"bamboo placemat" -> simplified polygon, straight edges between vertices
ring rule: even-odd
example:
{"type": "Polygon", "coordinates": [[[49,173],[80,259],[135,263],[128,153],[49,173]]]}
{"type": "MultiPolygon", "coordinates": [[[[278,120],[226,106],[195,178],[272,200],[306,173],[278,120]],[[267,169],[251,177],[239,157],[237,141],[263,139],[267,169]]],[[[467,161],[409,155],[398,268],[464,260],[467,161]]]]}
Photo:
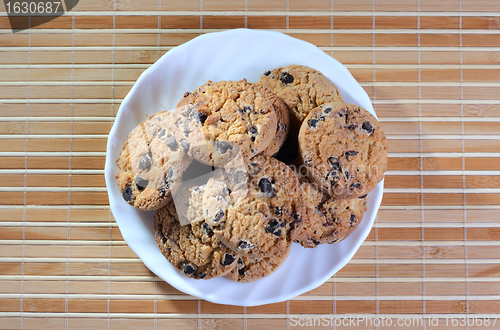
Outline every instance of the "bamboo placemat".
{"type": "Polygon", "coordinates": [[[116,1],[81,0],[72,11],[50,22],[13,34],[2,2],[0,12],[0,329],[328,329],[500,329],[500,320],[493,325],[500,311],[500,0],[275,0],[172,0],[116,1]],[[178,292],[149,271],[124,242],[109,209],[103,171],[107,136],[120,103],[140,74],[168,50],[203,33],[238,27],[276,30],[310,42],[346,65],[370,96],[389,139],[390,157],[383,203],[371,235],[348,265],[319,288],[284,303],[248,308],[217,305],[178,292]],[[372,317],[372,321],[346,322],[340,317],[372,317]],[[426,321],[401,324],[395,322],[413,318],[426,321]],[[310,317],[324,317],[321,324],[310,317]],[[468,325],[459,319],[469,317],[468,325]]]}

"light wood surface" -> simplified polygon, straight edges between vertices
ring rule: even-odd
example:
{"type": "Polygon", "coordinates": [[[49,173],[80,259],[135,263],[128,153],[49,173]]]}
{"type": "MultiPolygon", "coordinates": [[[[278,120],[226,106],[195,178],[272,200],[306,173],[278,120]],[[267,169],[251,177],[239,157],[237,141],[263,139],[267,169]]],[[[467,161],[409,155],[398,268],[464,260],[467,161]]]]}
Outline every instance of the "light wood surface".
{"type": "Polygon", "coordinates": [[[81,0],[72,12],[32,29],[12,34],[3,1],[0,8],[0,329],[432,329],[500,329],[500,319],[493,327],[493,321],[500,316],[500,0],[275,0],[188,0],[184,1],[162,0],[81,0]],[[248,308],[212,304],[181,293],[151,273],[125,243],[109,209],[103,173],[107,136],[121,101],[144,70],[172,48],[203,33],[241,27],[276,30],[312,43],[347,66],[369,95],[389,139],[390,157],[383,203],[371,234],[350,263],[320,287],[287,302],[248,308]],[[391,326],[361,322],[354,324],[296,324],[297,318],[324,317],[370,316],[393,321],[391,326]],[[397,327],[396,322],[405,318],[424,319],[425,324],[415,323],[397,327]],[[469,325],[451,322],[469,316],[469,325]],[[490,326],[477,323],[490,317],[490,326]]]}

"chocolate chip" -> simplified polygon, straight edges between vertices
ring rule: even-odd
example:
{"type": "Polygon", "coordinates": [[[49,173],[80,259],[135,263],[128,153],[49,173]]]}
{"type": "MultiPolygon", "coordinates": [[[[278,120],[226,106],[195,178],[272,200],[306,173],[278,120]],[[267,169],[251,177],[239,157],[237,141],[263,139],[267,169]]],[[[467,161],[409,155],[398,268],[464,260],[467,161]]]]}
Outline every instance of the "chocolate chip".
{"type": "Polygon", "coordinates": [[[327,182],[328,180],[332,186],[336,186],[338,184],[335,182],[339,180],[339,177],[336,171],[331,171],[327,174],[326,178],[327,182]]]}
{"type": "Polygon", "coordinates": [[[165,140],[165,144],[173,151],[176,151],[178,148],[178,144],[173,134],[168,134],[165,140]]]}
{"type": "Polygon", "coordinates": [[[366,131],[366,132],[370,134],[371,133],[373,132],[373,128],[371,124],[369,123],[371,122],[365,121],[362,125],[362,129],[366,131]]]}
{"type": "Polygon", "coordinates": [[[211,221],[214,223],[216,223],[220,221],[224,216],[225,215],[224,211],[220,208],[219,209],[215,215],[212,219],[211,221]]]}
{"type": "Polygon", "coordinates": [[[280,76],[280,80],[285,84],[289,84],[293,82],[294,81],[294,77],[288,73],[286,72],[282,72],[280,76]]]}
{"type": "MultiPolygon", "coordinates": [[[[356,188],[356,189],[361,190],[362,184],[359,182],[355,182],[357,183],[351,183],[350,185],[350,189],[352,190],[356,188]]],[[[366,198],[366,195],[365,196],[366,198]]]]}
{"type": "Polygon", "coordinates": [[[169,168],[166,175],[165,176],[165,187],[166,185],[169,190],[172,184],[172,178],[174,175],[174,170],[171,168],[169,168]]]}
{"type": "Polygon", "coordinates": [[[165,129],[163,128],[162,127],[158,133],[158,138],[162,138],[165,134],[165,129]]]}
{"type": "Polygon", "coordinates": [[[258,131],[257,127],[253,126],[249,129],[249,133],[252,135],[256,135],[258,132],[258,131]]]}
{"type": "Polygon", "coordinates": [[[189,136],[190,131],[188,126],[186,125],[188,124],[183,124],[182,126],[184,134],[186,137],[189,136]]]}
{"type": "Polygon", "coordinates": [[[197,269],[193,266],[189,264],[184,264],[182,267],[182,272],[187,275],[189,275],[193,274],[196,270],[197,269]]]}
{"type": "Polygon", "coordinates": [[[248,269],[244,268],[242,268],[238,270],[238,274],[241,276],[245,276],[246,274],[246,270],[248,269]]]}
{"type": "Polygon", "coordinates": [[[201,226],[207,236],[211,236],[213,233],[213,232],[207,223],[204,222],[201,226]]]}
{"type": "Polygon", "coordinates": [[[165,236],[162,237],[163,244],[166,244],[167,240],[167,237],[165,236]]]}
{"type": "Polygon", "coordinates": [[[320,243],[320,241],[314,240],[311,241],[316,245],[319,245],[320,243]]]}
{"type": "Polygon", "coordinates": [[[237,265],[240,266],[244,266],[244,263],[241,257],[240,257],[237,262],[237,265]]]}
{"type": "Polygon", "coordinates": [[[250,243],[246,241],[242,240],[241,240],[238,245],[238,248],[243,250],[247,250],[253,248],[253,245],[250,243]]]}
{"type": "Polygon", "coordinates": [[[261,192],[265,194],[270,195],[273,193],[273,189],[272,184],[269,179],[265,178],[261,178],[259,181],[258,186],[261,192]]]}
{"type": "Polygon", "coordinates": [[[364,195],[359,197],[361,199],[368,197],[367,196],[367,194],[364,195]]]}
{"type": "Polygon", "coordinates": [[[173,176],[173,168],[169,168],[169,170],[167,171],[165,179],[167,180],[172,178],[173,176]]]}
{"type": "Polygon", "coordinates": [[[350,225],[351,227],[355,224],[356,220],[356,218],[354,214],[351,214],[350,221],[350,225]]]}
{"type": "Polygon", "coordinates": [[[351,130],[353,130],[357,128],[359,126],[355,124],[351,124],[347,126],[344,128],[351,130]]]}
{"type": "Polygon", "coordinates": [[[350,177],[350,174],[347,170],[346,172],[345,170],[344,175],[347,181],[350,177]]]}
{"type": "Polygon", "coordinates": [[[279,225],[280,225],[278,220],[274,219],[269,222],[267,227],[270,232],[271,230],[269,229],[275,229],[279,227],[279,225]]]}
{"type": "MultiPolygon", "coordinates": [[[[252,142],[255,142],[256,139],[255,136],[253,136],[250,138],[252,142]]],[[[254,151],[251,152],[254,153],[254,151]]]]}
{"type": "Polygon", "coordinates": [[[228,150],[232,150],[233,146],[228,142],[224,141],[216,141],[215,144],[216,148],[220,151],[221,154],[225,154],[228,150]]]}
{"type": "Polygon", "coordinates": [[[163,200],[163,199],[166,195],[167,191],[166,193],[166,188],[164,187],[160,187],[159,190],[159,199],[160,201],[163,200]]]}
{"type": "Polygon", "coordinates": [[[143,191],[147,186],[149,182],[149,181],[140,177],[136,177],[135,182],[135,184],[139,191],[143,191]]]}
{"type": "Polygon", "coordinates": [[[201,112],[197,112],[197,116],[199,121],[200,121],[201,124],[204,124],[205,120],[206,122],[207,116],[205,113],[201,112]]]}
{"type": "Polygon", "coordinates": [[[190,95],[192,93],[188,92],[184,92],[186,93],[182,96],[185,97],[186,97],[190,95]]]}
{"type": "Polygon", "coordinates": [[[227,253],[225,253],[222,262],[222,264],[226,266],[233,264],[236,259],[235,256],[227,253]]]}
{"type": "Polygon", "coordinates": [[[186,140],[181,140],[180,143],[182,148],[185,154],[186,153],[189,151],[190,145],[186,140]]]}
{"type": "Polygon", "coordinates": [[[309,127],[314,128],[318,127],[317,126],[318,121],[319,122],[317,119],[313,118],[309,120],[308,123],[309,127]]]}
{"type": "Polygon", "coordinates": [[[278,237],[281,236],[282,232],[282,230],[280,229],[278,229],[274,231],[271,233],[278,237]]]}
{"type": "Polygon", "coordinates": [[[122,197],[123,197],[125,201],[130,202],[132,198],[133,192],[132,188],[131,186],[127,186],[123,191],[122,193],[122,197]]]}
{"type": "Polygon", "coordinates": [[[282,211],[278,205],[277,207],[276,205],[275,210],[274,212],[276,216],[280,216],[282,213],[282,211]]]}
{"type": "Polygon", "coordinates": [[[300,214],[298,212],[294,212],[292,215],[292,218],[295,220],[293,221],[298,221],[300,218],[300,214]]]}
{"type": "Polygon", "coordinates": [[[327,114],[329,114],[332,110],[332,108],[331,107],[327,107],[324,109],[324,113],[327,114]]]}
{"type": "Polygon", "coordinates": [[[313,159],[306,159],[305,158],[304,163],[306,166],[311,166],[312,160],[313,159]]]}
{"type": "Polygon", "coordinates": [[[246,106],[242,108],[239,108],[238,111],[243,114],[244,113],[249,113],[253,110],[252,109],[250,106],[246,106]]]}
{"type": "Polygon", "coordinates": [[[264,76],[269,76],[271,73],[271,71],[266,71],[265,73],[264,71],[264,76]]]}
{"type": "Polygon", "coordinates": [[[332,169],[335,170],[335,171],[340,169],[340,164],[339,160],[335,157],[331,156],[330,158],[329,156],[329,161],[332,166],[332,169]]]}
{"type": "Polygon", "coordinates": [[[139,160],[139,168],[144,171],[149,171],[149,170],[151,167],[151,159],[146,155],[142,155],[139,160]]]}
{"type": "Polygon", "coordinates": [[[355,156],[359,154],[359,152],[357,151],[348,151],[343,154],[345,155],[347,160],[351,160],[348,158],[355,156]]]}
{"type": "Polygon", "coordinates": [[[280,224],[277,219],[272,219],[268,224],[266,228],[267,231],[276,236],[280,236],[282,232],[280,228],[280,224]]]}
{"type": "Polygon", "coordinates": [[[199,279],[204,279],[206,276],[206,274],[202,273],[198,273],[197,276],[199,279]]]}

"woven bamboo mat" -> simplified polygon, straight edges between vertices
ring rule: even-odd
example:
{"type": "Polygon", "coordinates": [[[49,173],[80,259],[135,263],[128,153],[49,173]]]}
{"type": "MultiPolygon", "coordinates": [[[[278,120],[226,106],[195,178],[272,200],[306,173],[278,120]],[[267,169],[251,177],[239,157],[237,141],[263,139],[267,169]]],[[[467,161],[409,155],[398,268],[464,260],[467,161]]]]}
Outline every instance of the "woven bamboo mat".
{"type": "Polygon", "coordinates": [[[500,298],[500,0],[236,0],[143,0],[80,0],[74,10],[52,21],[23,32],[13,34],[2,2],[0,12],[0,329],[404,329],[500,329],[500,298]],[[154,276],[125,244],[109,209],[103,171],[107,136],[120,103],[140,74],[168,50],[203,33],[238,27],[277,30],[313,43],[345,65],[368,93],[390,141],[390,158],[383,203],[371,234],[351,262],[319,288],[284,303],[248,308],[217,305],[185,295],[154,276]],[[373,317],[372,321],[347,322],[340,317],[373,317]],[[324,317],[321,324],[311,317],[324,317]]]}

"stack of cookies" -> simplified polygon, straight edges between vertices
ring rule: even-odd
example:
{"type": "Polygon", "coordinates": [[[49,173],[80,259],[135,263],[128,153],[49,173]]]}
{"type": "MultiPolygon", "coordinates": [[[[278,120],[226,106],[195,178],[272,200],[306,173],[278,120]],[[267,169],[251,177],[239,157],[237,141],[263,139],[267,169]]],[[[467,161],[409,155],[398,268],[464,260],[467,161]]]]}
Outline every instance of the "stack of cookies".
{"type": "Polygon", "coordinates": [[[159,247],[165,257],[186,276],[197,279],[208,279],[221,276],[240,282],[250,282],[271,274],[286,260],[293,242],[310,249],[325,243],[336,243],[346,238],[359,224],[366,209],[366,196],[383,177],[387,166],[387,142],[379,123],[366,109],[344,102],[336,86],[319,71],[304,66],[293,65],[265,72],[258,83],[249,83],[245,80],[209,82],[184,95],[173,112],[164,111],[154,114],[139,125],[130,133],[117,162],[119,168],[117,181],[124,200],[138,209],[157,210],[154,219],[155,236],[159,247]]]}

